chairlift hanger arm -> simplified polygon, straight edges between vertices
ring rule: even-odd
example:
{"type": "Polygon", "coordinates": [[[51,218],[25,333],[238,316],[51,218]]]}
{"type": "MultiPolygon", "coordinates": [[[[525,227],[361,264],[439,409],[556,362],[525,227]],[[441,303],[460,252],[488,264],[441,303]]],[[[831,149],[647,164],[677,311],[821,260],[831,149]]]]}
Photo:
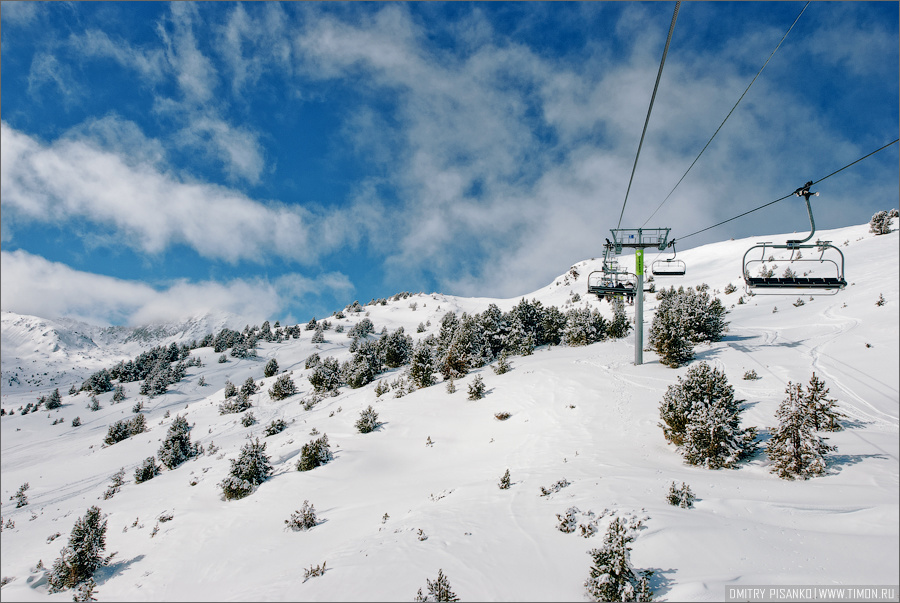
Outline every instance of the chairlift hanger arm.
{"type": "Polygon", "coordinates": [[[819,192],[811,192],[809,188],[813,185],[813,181],[808,181],[805,185],[794,191],[793,195],[797,196],[801,196],[805,198],[805,200],[811,227],[811,231],[807,237],[801,240],[788,240],[787,244],[789,248],[795,248],[801,244],[812,239],[815,232],[815,226],[813,214],[811,209],[810,198],[812,196],[818,196],[819,192]]]}

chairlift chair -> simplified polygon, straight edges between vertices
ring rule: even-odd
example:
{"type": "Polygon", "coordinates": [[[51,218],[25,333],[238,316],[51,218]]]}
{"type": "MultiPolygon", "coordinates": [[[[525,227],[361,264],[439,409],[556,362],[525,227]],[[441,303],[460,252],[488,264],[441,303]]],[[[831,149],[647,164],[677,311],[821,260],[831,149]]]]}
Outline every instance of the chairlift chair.
{"type": "Polygon", "coordinates": [[[635,293],[635,288],[634,281],[628,282],[622,282],[617,276],[624,275],[630,275],[631,273],[623,272],[612,274],[607,273],[602,271],[594,271],[589,274],[587,293],[597,295],[600,300],[617,296],[633,297],[635,293]]]}
{"type": "Polygon", "coordinates": [[[806,238],[798,240],[787,240],[785,244],[775,244],[771,242],[760,242],[745,252],[742,263],[742,271],[747,293],[775,294],[786,295],[814,291],[825,294],[836,294],[847,285],[844,274],[844,257],[842,252],[829,241],[818,240],[814,243],[807,243],[815,234],[815,224],[809,200],[810,196],[817,196],[819,192],[810,192],[811,181],[802,187],[797,189],[794,194],[805,198],[811,226],[811,232],[806,238]],[[770,269],[766,272],[765,265],[768,252],[777,250],[788,250],[792,253],[787,261],[791,264],[798,262],[811,267],[805,272],[806,276],[775,276],[770,269]],[[803,249],[815,249],[818,253],[818,257],[800,257],[803,249]],[[827,267],[827,275],[812,275],[814,267],[827,267]],[[747,258],[756,249],[760,249],[760,259],[747,258]],[[752,276],[753,270],[757,270],[757,276],[752,276]]]}
{"type": "Polygon", "coordinates": [[[672,247],[674,255],[670,258],[654,261],[651,266],[651,271],[654,276],[684,276],[686,271],[686,266],[684,261],[676,259],[677,253],[675,249],[675,240],[673,240],[667,245],[672,247]]]}

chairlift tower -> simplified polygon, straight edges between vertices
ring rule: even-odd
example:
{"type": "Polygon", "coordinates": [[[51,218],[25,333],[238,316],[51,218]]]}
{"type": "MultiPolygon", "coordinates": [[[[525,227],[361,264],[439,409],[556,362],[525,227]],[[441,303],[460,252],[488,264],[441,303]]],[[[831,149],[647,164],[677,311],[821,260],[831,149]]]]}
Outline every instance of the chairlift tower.
{"type": "Polygon", "coordinates": [[[643,337],[643,285],[644,263],[644,248],[655,248],[663,252],[666,248],[670,228],[637,229],[610,229],[613,236],[613,245],[616,253],[620,254],[623,248],[635,248],[635,272],[637,280],[634,288],[635,304],[635,365],[642,365],[643,337]]]}

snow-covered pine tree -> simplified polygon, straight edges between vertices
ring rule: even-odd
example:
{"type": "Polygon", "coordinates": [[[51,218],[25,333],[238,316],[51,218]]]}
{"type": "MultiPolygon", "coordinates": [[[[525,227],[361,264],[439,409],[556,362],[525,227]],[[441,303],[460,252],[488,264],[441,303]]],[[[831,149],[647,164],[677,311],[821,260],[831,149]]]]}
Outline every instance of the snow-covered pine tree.
{"type": "Polygon", "coordinates": [[[259,388],[252,376],[247,378],[247,379],[241,387],[239,392],[249,397],[258,392],[259,388]]]}
{"type": "Polygon", "coordinates": [[[141,395],[145,395],[152,397],[165,393],[169,384],[176,381],[170,373],[170,363],[164,358],[160,357],[155,361],[140,387],[139,391],[141,395]]]}
{"type": "Polygon", "coordinates": [[[570,346],[584,346],[604,339],[607,334],[608,324],[596,309],[592,310],[586,308],[574,308],[566,312],[566,325],[563,336],[563,341],[570,346]]]}
{"type": "Polygon", "coordinates": [[[668,290],[664,289],[656,295],[660,302],[651,324],[648,342],[650,346],[659,356],[662,364],[675,368],[688,363],[694,358],[693,343],[690,330],[683,319],[690,313],[685,308],[687,300],[682,296],[678,296],[673,287],[668,290]]]}
{"type": "Polygon", "coordinates": [[[237,395],[238,391],[236,387],[230,380],[226,380],[224,390],[224,394],[225,398],[229,398],[233,396],[237,395]]]}
{"type": "Polygon", "coordinates": [[[824,439],[817,435],[813,419],[807,410],[802,392],[802,385],[789,382],[786,388],[786,396],[776,412],[776,417],[779,421],[779,426],[771,428],[772,435],[767,445],[767,454],[772,462],[771,472],[776,473],[782,478],[787,479],[801,478],[806,479],[824,473],[826,466],[825,455],[836,448],[825,444],[824,439]]]}
{"type": "Polygon", "coordinates": [[[108,446],[124,440],[139,433],[143,433],[146,429],[146,416],[139,414],[130,419],[124,419],[116,422],[109,426],[107,435],[104,439],[104,443],[108,446]]]}
{"type": "Polygon", "coordinates": [[[369,318],[363,318],[347,332],[347,336],[351,338],[364,338],[374,333],[375,329],[374,325],[369,318]]]}
{"type": "Polygon", "coordinates": [[[232,357],[239,358],[248,358],[256,356],[256,352],[255,348],[256,342],[255,338],[244,338],[242,337],[236,341],[232,347],[230,354],[232,357]]]}
{"type": "Polygon", "coordinates": [[[613,320],[609,324],[607,331],[609,337],[618,339],[627,336],[631,326],[628,321],[625,312],[625,303],[621,296],[614,296],[611,301],[614,314],[613,320]]]}
{"type": "Polygon", "coordinates": [[[442,571],[442,569],[439,569],[438,578],[433,581],[426,578],[428,594],[424,595],[421,588],[418,591],[415,601],[420,602],[455,602],[460,601],[458,597],[451,589],[449,581],[442,571]]]}
{"type": "Polygon", "coordinates": [[[16,508],[20,508],[29,504],[25,492],[30,488],[30,484],[27,481],[20,486],[15,495],[11,496],[9,500],[16,500],[16,508]]]}
{"type": "Polygon", "coordinates": [[[485,394],[485,387],[481,375],[476,375],[472,382],[468,388],[468,400],[478,400],[483,398],[485,394]]]}
{"type": "Polygon", "coordinates": [[[220,415],[241,413],[251,407],[252,403],[247,395],[243,393],[239,393],[233,397],[227,398],[219,405],[218,410],[220,415]]]}
{"type": "Polygon", "coordinates": [[[356,389],[374,381],[375,377],[383,371],[383,359],[381,348],[377,342],[366,340],[359,341],[358,345],[352,358],[341,366],[341,380],[351,388],[356,389]]]}
{"type": "Polygon", "coordinates": [[[45,405],[46,409],[50,410],[58,408],[62,406],[61,398],[58,387],[56,388],[45,401],[45,405]]]}
{"type": "Polygon", "coordinates": [[[689,486],[683,482],[680,489],[677,487],[675,482],[673,481],[670,486],[667,496],[667,501],[669,504],[683,508],[692,508],[695,497],[689,486]]]}
{"type": "Polygon", "coordinates": [[[327,434],[323,434],[319,439],[312,440],[308,443],[303,445],[301,449],[300,459],[296,465],[297,471],[308,471],[325,464],[334,458],[330,448],[330,444],[328,443],[327,434]]]}
{"type": "Polygon", "coordinates": [[[360,413],[360,418],[356,421],[355,426],[360,433],[368,433],[374,430],[379,426],[378,419],[378,415],[371,405],[370,405],[360,413]]]}
{"type": "Polygon", "coordinates": [[[501,353],[496,365],[493,368],[494,373],[499,375],[507,373],[511,370],[511,366],[508,360],[508,357],[506,353],[501,353]]]}
{"type": "Polygon", "coordinates": [[[543,309],[540,326],[540,331],[542,344],[559,345],[562,341],[566,325],[566,318],[564,313],[555,306],[550,306],[543,309]]]}
{"type": "Polygon", "coordinates": [[[241,425],[245,427],[249,427],[253,425],[257,422],[256,418],[252,412],[247,412],[241,419],[241,425]]]}
{"type": "Polygon", "coordinates": [[[271,475],[273,468],[270,462],[270,457],[265,454],[266,443],[260,443],[258,438],[254,441],[249,441],[243,446],[237,459],[231,459],[231,467],[229,475],[219,484],[223,491],[224,496],[227,500],[243,498],[251,493],[255,487],[262,483],[271,475]]]}
{"type": "Polygon", "coordinates": [[[326,357],[320,366],[316,367],[313,372],[308,378],[311,384],[316,392],[330,392],[338,389],[341,384],[341,368],[339,362],[333,357],[326,357]]]}
{"type": "Polygon", "coordinates": [[[159,460],[169,469],[173,469],[177,467],[186,460],[195,456],[199,453],[198,446],[190,442],[190,433],[191,427],[183,416],[177,414],[172,424],[168,429],[167,434],[158,452],[159,460]]]}
{"type": "Polygon", "coordinates": [[[563,514],[555,514],[559,522],[557,526],[558,530],[564,533],[571,533],[577,530],[577,514],[579,511],[577,507],[571,507],[563,514]]]}
{"type": "Polygon", "coordinates": [[[837,400],[828,398],[829,388],[825,388],[825,383],[813,373],[803,400],[807,412],[811,417],[815,429],[825,431],[839,431],[843,429],[839,420],[847,416],[837,410],[837,400]]]}
{"type": "Polygon", "coordinates": [[[123,384],[119,384],[115,386],[113,395],[112,400],[114,403],[124,401],[126,397],[123,384]]]}
{"type": "Polygon", "coordinates": [[[409,370],[410,379],[417,388],[422,388],[430,386],[435,383],[434,372],[434,362],[431,348],[421,339],[414,348],[409,370]]]}
{"type": "Polygon", "coordinates": [[[724,321],[725,307],[718,298],[711,298],[705,283],[695,288],[663,289],[656,295],[660,303],[651,325],[649,341],[650,345],[660,356],[661,362],[673,368],[688,363],[693,357],[693,346],[700,342],[712,342],[721,340],[728,322],[724,321]]]}
{"type": "Polygon", "coordinates": [[[395,331],[382,337],[380,341],[385,365],[390,368],[397,368],[409,362],[413,348],[413,342],[411,337],[405,334],[402,326],[395,331]]]}
{"type": "Polygon", "coordinates": [[[438,356],[444,356],[449,347],[460,326],[460,322],[454,311],[448,311],[442,317],[440,323],[440,327],[437,338],[437,347],[438,356]]]}
{"type": "Polygon", "coordinates": [[[872,217],[869,224],[870,228],[870,232],[877,235],[888,234],[891,232],[890,223],[891,218],[888,211],[880,211],[875,214],[872,217]]]}
{"type": "Polygon", "coordinates": [[[94,596],[96,593],[96,583],[92,577],[86,580],[79,585],[76,592],[73,595],[73,601],[77,603],[98,601],[94,596]]]}
{"type": "Polygon", "coordinates": [[[107,527],[107,520],[101,520],[101,511],[97,506],[91,506],[84,517],[77,519],[70,535],[68,545],[61,550],[61,555],[54,563],[48,577],[51,592],[56,592],[75,587],[91,578],[96,570],[107,563],[111,557],[103,558],[102,553],[106,546],[105,539],[107,527]]]}
{"type": "Polygon", "coordinates": [[[264,377],[270,377],[276,375],[279,367],[276,359],[273,356],[267,363],[264,368],[264,377]]]}
{"type": "MultiPolygon", "coordinates": [[[[453,331],[440,359],[438,365],[440,371],[445,381],[451,379],[457,379],[467,374],[469,368],[468,345],[466,334],[460,324],[456,322],[456,327],[453,331]]],[[[456,318],[453,314],[444,315],[456,318]]]]}
{"type": "Polygon", "coordinates": [[[155,456],[150,456],[145,459],[140,466],[137,467],[134,474],[135,483],[141,483],[149,480],[161,473],[161,466],[157,464],[155,456]]]}
{"type": "Polygon", "coordinates": [[[321,359],[318,353],[314,353],[307,357],[304,363],[304,367],[307,369],[311,369],[321,365],[322,363],[321,359]]]}
{"type": "Polygon", "coordinates": [[[652,571],[642,571],[637,574],[631,564],[629,543],[633,542],[634,536],[623,518],[615,517],[609,525],[601,548],[589,551],[593,561],[589,577],[584,584],[588,596],[594,601],[652,601],[652,594],[647,579],[652,575],[652,571]]]}
{"type": "Polygon", "coordinates": [[[680,491],[676,485],[674,481],[670,484],[666,499],[669,504],[675,506],[679,506],[681,500],[680,491]]]}
{"type": "Polygon", "coordinates": [[[277,419],[273,419],[271,423],[264,428],[264,433],[266,437],[270,436],[275,435],[283,431],[287,428],[287,423],[283,419],[279,418],[277,419]]]}
{"type": "Polygon", "coordinates": [[[511,485],[511,478],[509,469],[507,468],[503,476],[502,476],[498,485],[500,489],[509,489],[511,485]]]}
{"type": "Polygon", "coordinates": [[[292,379],[290,373],[284,373],[278,377],[273,385],[267,392],[272,400],[281,400],[297,393],[297,388],[295,383],[292,379]]]}
{"type": "Polygon", "coordinates": [[[304,500],[302,507],[297,511],[294,512],[289,520],[285,520],[285,524],[294,531],[306,531],[318,524],[318,519],[315,510],[314,505],[310,504],[308,500],[304,500]]]}
{"type": "Polygon", "coordinates": [[[755,450],[756,428],[740,429],[740,401],[734,400],[733,389],[728,383],[724,373],[703,362],[689,368],[683,381],[679,376],[677,384],[669,386],[660,405],[661,426],[666,439],[679,447],[686,460],[691,464],[714,468],[730,467],[755,450]]]}
{"type": "Polygon", "coordinates": [[[488,358],[495,358],[503,351],[510,327],[508,317],[492,302],[487,309],[478,316],[479,330],[482,334],[485,345],[489,351],[488,358]]]}

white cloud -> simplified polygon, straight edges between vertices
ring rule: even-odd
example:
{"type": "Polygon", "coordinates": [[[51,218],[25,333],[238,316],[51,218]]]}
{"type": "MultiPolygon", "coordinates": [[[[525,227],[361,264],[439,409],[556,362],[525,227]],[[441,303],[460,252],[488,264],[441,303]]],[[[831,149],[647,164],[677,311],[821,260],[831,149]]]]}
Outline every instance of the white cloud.
{"type": "Polygon", "coordinates": [[[48,85],[55,88],[68,103],[83,94],[83,90],[74,78],[68,65],[62,63],[52,54],[48,52],[39,52],[33,57],[28,77],[28,92],[33,97],[39,97],[43,88],[48,85]]]}
{"type": "Polygon", "coordinates": [[[37,2],[30,2],[12,1],[4,0],[0,5],[0,13],[5,24],[28,25],[35,21],[41,8],[41,4],[37,2]]]}
{"type": "Polygon", "coordinates": [[[124,162],[133,167],[147,165],[162,168],[167,164],[167,152],[160,140],[148,138],[134,122],[124,119],[116,113],[111,113],[100,118],[90,118],[67,131],[63,137],[77,144],[80,141],[93,145],[104,151],[117,156],[124,162]]]}
{"type": "Polygon", "coordinates": [[[270,3],[263,3],[260,8],[258,4],[249,14],[242,4],[236,4],[228,15],[226,22],[219,30],[216,43],[216,49],[222,56],[230,73],[232,92],[238,97],[242,96],[246,88],[258,82],[265,73],[277,70],[283,76],[290,75],[292,51],[288,33],[289,29],[288,18],[280,4],[270,3]]]}
{"type": "MultiPolygon", "coordinates": [[[[257,133],[245,126],[235,125],[222,117],[228,102],[219,91],[221,78],[213,60],[202,51],[194,27],[204,27],[196,7],[188,3],[172,3],[169,14],[157,23],[156,29],[161,47],[137,47],[122,39],[113,40],[106,32],[91,29],[82,34],[71,34],[67,47],[81,59],[99,57],[108,58],[137,73],[145,85],[155,91],[154,106],[156,113],[181,125],[171,140],[165,141],[201,154],[221,167],[231,182],[242,180],[257,185],[265,169],[264,150],[257,133]],[[180,94],[173,97],[160,94],[168,80],[173,80],[180,94]]],[[[36,90],[47,81],[67,90],[76,90],[64,66],[52,55],[44,54],[33,65],[32,87],[36,90]]],[[[279,48],[289,47],[285,39],[278,45],[274,37],[278,32],[277,10],[269,9],[261,26],[274,28],[260,44],[276,56],[279,48]]],[[[237,39],[238,50],[228,49],[225,61],[231,60],[234,86],[255,78],[241,62],[234,66],[241,49],[237,39]]]]}
{"type": "Polygon", "coordinates": [[[845,68],[854,75],[876,74],[881,73],[885,79],[885,84],[890,85],[891,77],[896,80],[897,56],[897,35],[889,31],[883,22],[875,20],[863,21],[860,14],[851,7],[838,3],[833,9],[820,16],[824,23],[809,40],[808,47],[815,60],[825,61],[837,67],[845,68]]]}
{"type": "Polygon", "coordinates": [[[4,213],[11,212],[18,218],[61,223],[67,220],[88,220],[117,229],[119,243],[149,253],[160,253],[173,244],[188,244],[204,257],[232,262],[245,261],[262,263],[274,256],[306,264],[315,263],[322,255],[357,240],[360,227],[353,213],[343,216],[337,213],[315,212],[300,206],[257,202],[238,192],[221,186],[182,180],[150,163],[102,149],[87,139],[63,138],[50,145],[44,144],[2,122],[0,137],[3,152],[0,158],[0,194],[4,213]]]}
{"type": "Polygon", "coordinates": [[[92,28],[80,35],[72,34],[69,40],[69,46],[82,56],[87,57],[108,57],[121,65],[137,72],[148,82],[154,84],[162,81],[166,68],[166,57],[161,49],[144,49],[132,47],[126,40],[112,40],[107,33],[92,28]]]}
{"type": "Polygon", "coordinates": [[[218,75],[212,63],[199,48],[193,31],[194,21],[199,18],[196,5],[189,3],[171,3],[170,7],[171,15],[157,24],[157,31],[164,45],[165,57],[175,74],[179,88],[187,101],[202,104],[212,99],[215,89],[219,82],[218,75]]]}
{"type": "Polygon", "coordinates": [[[182,319],[187,316],[222,311],[237,315],[250,323],[258,323],[285,312],[289,305],[299,300],[335,293],[345,295],[354,289],[346,275],[338,273],[324,273],[313,278],[295,274],[283,276],[271,281],[263,278],[235,279],[225,282],[192,282],[180,280],[156,287],[143,283],[75,270],[65,264],[49,261],[42,257],[18,250],[0,252],[0,285],[0,307],[8,311],[51,318],[65,316],[100,325],[117,324],[140,325],[182,319]]]}
{"type": "Polygon", "coordinates": [[[177,140],[182,146],[191,147],[200,152],[210,149],[215,157],[223,166],[230,180],[235,181],[241,178],[252,183],[258,183],[265,167],[262,146],[259,142],[257,134],[243,127],[230,125],[226,121],[200,111],[191,118],[187,124],[179,133],[177,140]]]}

